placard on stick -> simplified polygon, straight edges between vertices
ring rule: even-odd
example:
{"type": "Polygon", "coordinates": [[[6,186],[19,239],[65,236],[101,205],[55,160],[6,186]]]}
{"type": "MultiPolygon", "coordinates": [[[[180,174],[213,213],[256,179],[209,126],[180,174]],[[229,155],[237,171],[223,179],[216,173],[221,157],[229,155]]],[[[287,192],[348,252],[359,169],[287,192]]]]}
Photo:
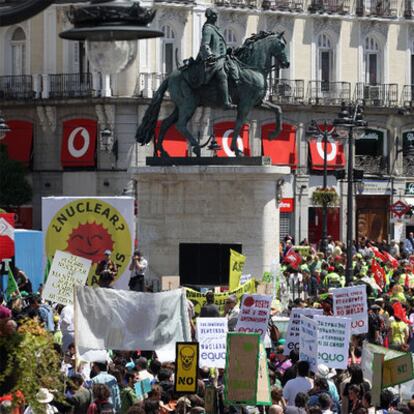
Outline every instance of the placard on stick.
{"type": "Polygon", "coordinates": [[[180,287],[180,276],[162,276],[161,279],[161,290],[164,291],[170,290],[177,289],[180,287]]]}
{"type": "Polygon", "coordinates": [[[198,362],[199,357],[198,353],[199,353],[198,343],[188,342],[176,342],[176,366],[174,390],[179,393],[195,393],[197,390],[198,362]]]}

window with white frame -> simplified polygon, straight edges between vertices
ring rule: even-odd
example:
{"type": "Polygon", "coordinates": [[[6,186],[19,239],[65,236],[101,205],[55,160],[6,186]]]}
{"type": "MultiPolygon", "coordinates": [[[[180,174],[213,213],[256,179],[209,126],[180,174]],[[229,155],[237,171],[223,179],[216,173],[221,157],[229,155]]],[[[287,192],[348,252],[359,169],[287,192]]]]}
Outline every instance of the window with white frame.
{"type": "Polygon", "coordinates": [[[160,30],[164,33],[164,37],[162,39],[162,65],[163,73],[168,74],[172,72],[174,68],[174,63],[173,65],[174,60],[176,45],[176,34],[174,30],[168,25],[164,25],[160,30]]]}
{"type": "Polygon", "coordinates": [[[317,39],[317,46],[318,50],[317,55],[317,80],[321,81],[321,87],[323,90],[329,87],[329,82],[332,82],[334,78],[334,60],[333,43],[330,37],[327,33],[320,33],[317,39]]]}
{"type": "Polygon", "coordinates": [[[12,32],[10,40],[11,61],[10,62],[11,75],[22,75],[26,73],[26,36],[22,28],[18,27],[12,32]]]}
{"type": "Polygon", "coordinates": [[[382,69],[381,64],[382,56],[379,44],[376,38],[372,36],[368,36],[365,40],[364,45],[364,76],[365,82],[371,85],[375,85],[382,82],[382,69]]]}
{"type": "Polygon", "coordinates": [[[238,40],[236,35],[233,29],[231,28],[227,28],[225,29],[224,29],[223,33],[227,46],[231,47],[235,47],[238,46],[238,40]]]}

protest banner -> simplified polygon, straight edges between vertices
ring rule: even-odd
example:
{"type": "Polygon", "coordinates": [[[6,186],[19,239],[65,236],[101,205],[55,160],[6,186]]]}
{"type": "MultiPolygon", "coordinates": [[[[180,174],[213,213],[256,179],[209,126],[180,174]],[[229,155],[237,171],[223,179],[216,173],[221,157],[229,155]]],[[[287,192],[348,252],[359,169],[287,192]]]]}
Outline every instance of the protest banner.
{"type": "MultiPolygon", "coordinates": [[[[234,290],[220,293],[215,293],[214,298],[214,302],[219,308],[220,313],[223,314],[224,312],[224,307],[226,299],[231,295],[235,295],[239,301],[244,293],[255,293],[255,280],[251,279],[245,284],[234,290]]],[[[194,311],[196,316],[199,315],[202,307],[206,301],[205,295],[199,292],[189,288],[185,288],[187,296],[187,299],[191,301],[194,305],[194,311]]]]}
{"type": "Polygon", "coordinates": [[[199,359],[199,367],[218,368],[225,368],[226,352],[226,340],[228,328],[227,318],[221,318],[213,317],[211,318],[196,318],[197,338],[199,345],[200,352],[199,359]]]}
{"type": "Polygon", "coordinates": [[[227,334],[227,353],[225,373],[225,379],[224,398],[226,404],[248,404],[255,405],[257,396],[257,387],[260,343],[260,335],[252,333],[240,333],[232,332],[227,334]]]}
{"type": "Polygon", "coordinates": [[[251,332],[260,334],[263,341],[267,330],[270,310],[272,299],[271,295],[245,294],[242,299],[240,311],[235,329],[236,332],[251,332]]]}
{"type": "Polygon", "coordinates": [[[98,277],[94,273],[99,262],[104,259],[105,249],[113,252],[111,258],[117,266],[118,270],[113,287],[127,290],[130,276],[129,266],[133,247],[133,236],[135,232],[134,197],[121,197],[50,197],[42,198],[42,227],[45,244],[45,256],[51,262],[57,250],[64,251],[91,260],[92,265],[88,280],[88,285],[96,285],[98,277]]]}
{"type": "Polygon", "coordinates": [[[293,308],[291,312],[286,336],[286,341],[284,347],[284,355],[290,355],[291,350],[295,350],[299,351],[300,320],[300,316],[303,315],[311,318],[315,315],[323,315],[323,309],[305,308],[293,308]]]}
{"type": "Polygon", "coordinates": [[[75,332],[75,341],[80,353],[87,349],[146,350],[153,350],[161,352],[175,347],[176,342],[191,341],[191,335],[189,319],[187,309],[187,303],[184,289],[153,293],[145,293],[121,290],[75,286],[74,320],[75,332]]]}
{"type": "Polygon", "coordinates": [[[66,305],[73,304],[74,290],[74,285],[77,284],[82,286],[86,283],[92,263],[90,260],[61,251],[56,251],[47,280],[42,293],[42,298],[55,303],[66,305]]]}
{"type": "Polygon", "coordinates": [[[384,360],[383,368],[382,383],[383,388],[398,385],[405,382],[412,380],[414,378],[413,367],[413,361],[411,353],[403,353],[403,355],[388,360],[384,360]]]}
{"type": "Polygon", "coordinates": [[[136,396],[137,396],[140,401],[147,397],[149,392],[151,392],[152,388],[151,382],[149,378],[146,378],[146,379],[138,381],[134,384],[134,388],[136,396]]]}
{"type": "Polygon", "coordinates": [[[300,317],[300,324],[299,347],[299,360],[308,361],[311,369],[315,373],[318,363],[318,330],[318,325],[316,321],[302,314],[300,317]]]}
{"type": "Polygon", "coordinates": [[[229,290],[233,290],[239,287],[243,268],[246,260],[246,257],[240,253],[230,248],[230,255],[229,286],[229,290]]]}
{"type": "Polygon", "coordinates": [[[199,351],[198,343],[190,342],[177,342],[176,347],[176,356],[174,386],[175,392],[182,393],[195,393],[197,389],[198,365],[199,351]]]}
{"type": "Polygon", "coordinates": [[[362,334],[368,332],[368,313],[366,289],[366,285],[359,285],[350,287],[332,289],[333,299],[333,312],[334,316],[349,318],[351,319],[351,334],[362,334]]]}
{"type": "Polygon", "coordinates": [[[250,274],[242,274],[240,280],[239,285],[242,285],[249,281],[251,278],[252,280],[252,275],[250,274]]]}
{"type": "Polygon", "coordinates": [[[256,405],[272,405],[271,395],[270,382],[267,361],[267,355],[262,340],[260,346],[260,350],[258,370],[257,392],[256,399],[256,405]]]}
{"type": "Polygon", "coordinates": [[[331,316],[314,315],[314,319],[317,324],[317,332],[318,344],[317,348],[318,358],[318,364],[322,363],[326,365],[330,368],[339,369],[347,369],[350,334],[350,330],[351,320],[347,318],[343,318],[331,316]]]}

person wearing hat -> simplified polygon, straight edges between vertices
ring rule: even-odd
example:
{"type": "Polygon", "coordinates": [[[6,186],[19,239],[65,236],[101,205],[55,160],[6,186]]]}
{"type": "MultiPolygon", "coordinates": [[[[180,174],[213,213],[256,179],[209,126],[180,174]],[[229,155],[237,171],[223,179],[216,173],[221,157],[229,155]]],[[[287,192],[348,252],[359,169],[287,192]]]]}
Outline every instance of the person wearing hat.
{"type": "Polygon", "coordinates": [[[227,317],[228,323],[228,328],[229,332],[234,331],[238,318],[240,311],[239,307],[237,305],[237,299],[236,295],[231,295],[226,299],[224,309],[226,319],[227,317]]]}
{"type": "Polygon", "coordinates": [[[105,250],[104,255],[104,260],[100,261],[96,269],[95,273],[98,278],[97,282],[100,287],[106,288],[110,288],[116,277],[118,270],[116,264],[112,261],[111,256],[111,250],[105,250]]]}
{"type": "MultiPolygon", "coordinates": [[[[41,412],[47,414],[53,414],[58,412],[57,408],[51,405],[50,403],[54,398],[53,394],[46,388],[40,388],[35,397],[37,402],[43,405],[42,409],[43,408],[41,412]]],[[[24,412],[24,414],[34,414],[38,412],[39,412],[39,410],[35,410],[29,405],[24,412]]]]}
{"type": "Polygon", "coordinates": [[[318,377],[326,379],[328,386],[328,391],[331,398],[337,410],[335,411],[339,411],[340,404],[340,400],[338,391],[336,386],[332,379],[336,376],[336,370],[330,368],[324,364],[318,364],[316,372],[314,377],[318,377]]]}

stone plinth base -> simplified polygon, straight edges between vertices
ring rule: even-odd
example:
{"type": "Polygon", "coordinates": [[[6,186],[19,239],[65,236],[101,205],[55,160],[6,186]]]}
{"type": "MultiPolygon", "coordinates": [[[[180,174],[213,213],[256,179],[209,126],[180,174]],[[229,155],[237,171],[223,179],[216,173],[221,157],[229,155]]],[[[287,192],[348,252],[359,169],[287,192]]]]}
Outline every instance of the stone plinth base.
{"type": "Polygon", "coordinates": [[[264,271],[269,271],[272,259],[278,257],[279,241],[279,213],[277,207],[278,179],[290,173],[290,167],[258,166],[174,166],[170,167],[138,167],[131,171],[137,182],[137,198],[138,206],[137,235],[140,247],[149,261],[149,277],[157,279],[165,274],[179,274],[179,243],[240,243],[247,260],[243,273],[261,277],[264,271]]]}

